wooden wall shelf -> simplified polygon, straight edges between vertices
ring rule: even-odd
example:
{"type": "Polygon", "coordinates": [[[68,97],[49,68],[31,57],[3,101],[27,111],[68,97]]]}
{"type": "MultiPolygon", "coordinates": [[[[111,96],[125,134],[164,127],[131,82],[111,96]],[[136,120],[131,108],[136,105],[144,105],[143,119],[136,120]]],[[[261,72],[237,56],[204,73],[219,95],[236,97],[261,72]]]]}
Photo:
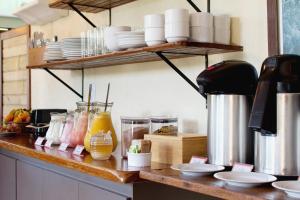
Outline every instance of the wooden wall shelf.
{"type": "Polygon", "coordinates": [[[136,0],[57,0],[49,3],[49,7],[59,9],[64,9],[73,10],[68,4],[68,3],[72,3],[79,11],[84,12],[96,13],[112,8],[125,4],[135,1],[136,0]]]}
{"type": "Polygon", "coordinates": [[[60,61],[37,65],[31,65],[27,67],[30,69],[41,69],[46,68],[50,69],[73,70],[92,68],[105,67],[109,66],[126,64],[147,62],[154,61],[158,61],[162,59],[155,52],[161,52],[169,59],[190,57],[193,56],[200,56],[233,52],[243,51],[243,46],[226,45],[210,43],[181,42],[176,42],[174,43],[168,43],[160,45],[150,47],[146,47],[114,52],[102,55],[76,59],[72,60],[60,61]]]}

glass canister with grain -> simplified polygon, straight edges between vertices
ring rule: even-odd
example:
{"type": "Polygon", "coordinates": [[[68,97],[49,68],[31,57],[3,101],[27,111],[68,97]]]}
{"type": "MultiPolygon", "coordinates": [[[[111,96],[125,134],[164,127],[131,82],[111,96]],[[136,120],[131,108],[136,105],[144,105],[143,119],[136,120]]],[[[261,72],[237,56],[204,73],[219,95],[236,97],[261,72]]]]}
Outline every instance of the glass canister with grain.
{"type": "Polygon", "coordinates": [[[149,118],[135,117],[121,117],[121,152],[123,157],[127,159],[127,152],[128,152],[132,142],[132,140],[139,139],[144,139],[144,134],[149,134],[150,128],[150,120],[149,118]]]}

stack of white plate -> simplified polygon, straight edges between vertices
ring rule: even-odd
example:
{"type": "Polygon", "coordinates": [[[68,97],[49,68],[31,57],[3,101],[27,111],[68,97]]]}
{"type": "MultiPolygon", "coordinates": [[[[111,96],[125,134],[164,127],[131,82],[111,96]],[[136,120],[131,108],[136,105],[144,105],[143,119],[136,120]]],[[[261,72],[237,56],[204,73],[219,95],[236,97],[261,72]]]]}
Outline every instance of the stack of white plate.
{"type": "Polygon", "coordinates": [[[81,38],[79,37],[76,37],[72,38],[67,38],[63,39],[62,46],[63,57],[67,59],[75,59],[81,57],[81,38]]]}
{"type": "Polygon", "coordinates": [[[144,32],[136,32],[126,31],[122,31],[116,33],[118,43],[118,47],[122,49],[125,49],[142,47],[146,46],[145,40],[145,36],[144,32]]]}
{"type": "Polygon", "coordinates": [[[61,44],[60,42],[49,42],[46,47],[45,50],[43,59],[46,61],[50,61],[61,60],[63,59],[62,53],[61,44]]]}

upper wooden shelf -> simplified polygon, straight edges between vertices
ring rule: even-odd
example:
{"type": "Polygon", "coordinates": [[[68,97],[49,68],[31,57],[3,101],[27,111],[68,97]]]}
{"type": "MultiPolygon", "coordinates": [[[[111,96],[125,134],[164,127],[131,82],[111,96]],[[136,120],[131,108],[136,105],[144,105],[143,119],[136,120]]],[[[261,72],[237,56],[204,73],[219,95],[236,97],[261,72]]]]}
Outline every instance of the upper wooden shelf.
{"type": "Polygon", "coordinates": [[[119,51],[101,55],[82,58],[71,60],[60,61],[37,65],[28,66],[29,69],[40,69],[40,68],[72,70],[81,69],[103,67],[117,65],[146,62],[162,60],[155,52],[162,52],[169,59],[190,57],[193,56],[218,54],[223,53],[243,51],[243,46],[226,45],[210,43],[181,42],[176,42],[174,43],[167,43],[160,45],[155,46],[132,49],[124,51],[119,51]]]}
{"type": "Polygon", "coordinates": [[[72,9],[68,4],[68,3],[72,3],[77,9],[83,12],[97,13],[111,8],[119,6],[125,4],[135,1],[136,0],[59,0],[53,1],[53,0],[49,2],[49,7],[59,9],[65,9],[72,10],[72,9]]]}

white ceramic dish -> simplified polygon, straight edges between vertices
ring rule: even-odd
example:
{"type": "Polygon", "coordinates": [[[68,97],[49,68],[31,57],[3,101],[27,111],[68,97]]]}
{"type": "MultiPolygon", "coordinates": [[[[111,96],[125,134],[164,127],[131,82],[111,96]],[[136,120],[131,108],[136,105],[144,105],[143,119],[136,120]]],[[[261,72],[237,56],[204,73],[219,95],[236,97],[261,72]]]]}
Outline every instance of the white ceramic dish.
{"type": "Polygon", "coordinates": [[[171,37],[189,37],[189,24],[187,23],[180,23],[181,22],[177,23],[167,24],[165,26],[165,36],[166,38],[171,37]]]}
{"type": "Polygon", "coordinates": [[[169,9],[165,11],[165,23],[181,22],[189,24],[189,13],[187,9],[169,9]]]}
{"type": "Polygon", "coordinates": [[[188,39],[188,37],[168,37],[170,38],[166,38],[167,42],[174,42],[187,41],[188,39]]]}
{"type": "Polygon", "coordinates": [[[164,41],[146,41],[147,46],[153,46],[166,43],[165,39],[164,41]]]}
{"type": "Polygon", "coordinates": [[[145,15],[144,18],[144,26],[145,28],[158,27],[164,27],[165,22],[165,18],[164,14],[148,14],[150,15],[145,15]]]}
{"type": "Polygon", "coordinates": [[[129,153],[129,152],[127,153],[128,159],[128,166],[137,167],[146,167],[151,166],[151,153],[137,153],[139,154],[133,153],[129,153]]]}
{"type": "Polygon", "coordinates": [[[145,31],[145,41],[164,41],[165,39],[165,31],[163,27],[161,28],[146,28],[145,31]]]}
{"type": "Polygon", "coordinates": [[[209,27],[213,27],[213,19],[214,19],[212,14],[205,12],[196,12],[198,13],[194,13],[190,14],[190,26],[198,26],[209,27]]]}
{"type": "Polygon", "coordinates": [[[225,169],[223,166],[219,166],[210,164],[189,163],[184,163],[186,164],[181,164],[173,165],[172,164],[171,169],[180,171],[182,174],[190,176],[202,176],[212,174],[212,173],[221,171],[225,169]]]}
{"type": "Polygon", "coordinates": [[[125,26],[112,26],[105,28],[104,33],[104,43],[107,48],[111,51],[115,51],[122,50],[122,49],[118,47],[117,39],[115,34],[118,32],[123,31],[130,31],[131,29],[131,27],[125,26]]]}
{"type": "Polygon", "coordinates": [[[225,181],[226,183],[233,186],[244,187],[254,187],[263,184],[273,182],[277,180],[277,178],[271,175],[262,173],[252,172],[239,172],[232,171],[228,172],[219,172],[215,174],[214,175],[215,178],[225,181]]]}
{"type": "Polygon", "coordinates": [[[220,44],[225,44],[229,45],[230,43],[231,37],[231,33],[230,29],[216,29],[215,27],[214,32],[214,42],[220,44]]]}
{"type": "Polygon", "coordinates": [[[272,183],[272,186],[287,193],[287,195],[293,198],[300,198],[300,181],[280,181],[272,183]]]}

